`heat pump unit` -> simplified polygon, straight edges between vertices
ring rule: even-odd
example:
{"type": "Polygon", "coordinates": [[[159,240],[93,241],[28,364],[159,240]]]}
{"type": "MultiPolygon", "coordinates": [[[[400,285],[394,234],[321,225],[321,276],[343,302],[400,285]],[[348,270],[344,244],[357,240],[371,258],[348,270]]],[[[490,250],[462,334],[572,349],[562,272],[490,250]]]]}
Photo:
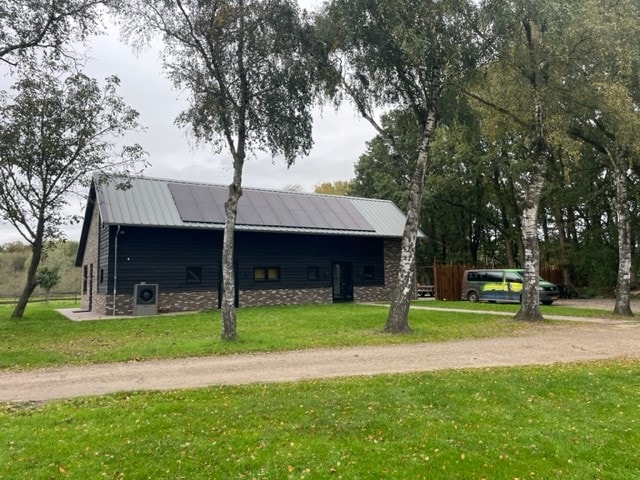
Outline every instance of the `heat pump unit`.
{"type": "Polygon", "coordinates": [[[138,316],[157,315],[158,299],[158,284],[150,284],[142,283],[134,285],[134,307],[133,309],[134,315],[138,316]]]}

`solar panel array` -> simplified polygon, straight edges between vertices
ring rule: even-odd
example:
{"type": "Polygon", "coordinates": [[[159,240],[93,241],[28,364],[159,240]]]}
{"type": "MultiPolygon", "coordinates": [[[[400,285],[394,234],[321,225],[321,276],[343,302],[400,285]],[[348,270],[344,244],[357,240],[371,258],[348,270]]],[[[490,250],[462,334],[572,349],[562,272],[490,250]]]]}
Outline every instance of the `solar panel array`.
{"type": "MultiPolygon", "coordinates": [[[[238,203],[237,225],[251,226],[362,231],[376,231],[355,207],[348,198],[322,196],[253,190],[245,190],[238,203]]],[[[224,204],[227,199],[228,191],[226,187],[176,183],[167,183],[182,222],[225,224],[224,204]]]]}

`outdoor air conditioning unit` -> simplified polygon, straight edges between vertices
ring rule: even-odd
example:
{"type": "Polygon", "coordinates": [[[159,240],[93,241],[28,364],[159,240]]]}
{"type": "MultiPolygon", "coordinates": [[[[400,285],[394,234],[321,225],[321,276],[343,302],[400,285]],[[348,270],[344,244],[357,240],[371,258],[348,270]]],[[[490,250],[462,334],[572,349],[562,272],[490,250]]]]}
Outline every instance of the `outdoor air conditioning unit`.
{"type": "Polygon", "coordinates": [[[158,308],[158,284],[151,284],[141,283],[134,286],[134,306],[133,311],[134,315],[139,316],[156,315],[158,308]]]}

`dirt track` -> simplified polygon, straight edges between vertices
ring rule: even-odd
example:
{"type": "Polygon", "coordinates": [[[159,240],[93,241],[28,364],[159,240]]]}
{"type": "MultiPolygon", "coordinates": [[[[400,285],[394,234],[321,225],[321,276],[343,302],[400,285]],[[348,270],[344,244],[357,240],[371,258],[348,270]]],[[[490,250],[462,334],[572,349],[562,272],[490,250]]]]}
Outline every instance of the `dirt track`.
{"type": "Polygon", "coordinates": [[[628,357],[640,358],[640,322],[634,321],[590,320],[584,323],[569,323],[558,325],[540,325],[532,327],[525,336],[513,338],[496,338],[410,345],[307,350],[281,353],[240,355],[157,361],[132,362],[43,369],[23,372],[0,372],[0,402],[39,401],[135,390],[194,388],[208,385],[292,381],[308,379],[448,369],[560,363],[628,357]]]}

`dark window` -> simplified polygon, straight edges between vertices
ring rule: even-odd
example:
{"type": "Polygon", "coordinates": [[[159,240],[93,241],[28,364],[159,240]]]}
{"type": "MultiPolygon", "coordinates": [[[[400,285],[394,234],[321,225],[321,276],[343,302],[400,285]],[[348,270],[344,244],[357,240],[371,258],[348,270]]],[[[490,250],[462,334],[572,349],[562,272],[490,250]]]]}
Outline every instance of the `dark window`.
{"type": "Polygon", "coordinates": [[[104,269],[100,269],[100,278],[99,282],[100,284],[104,283],[104,269]]]}
{"type": "Polygon", "coordinates": [[[488,272],[487,273],[487,281],[497,283],[502,283],[503,281],[503,271],[490,271],[488,272]]]}
{"type": "Polygon", "coordinates": [[[280,267],[254,267],[254,281],[259,282],[265,282],[280,281],[280,267]]]}
{"type": "Polygon", "coordinates": [[[374,266],[370,265],[368,266],[364,266],[363,271],[363,279],[369,280],[373,280],[375,277],[375,270],[374,266]]]}
{"type": "Polygon", "coordinates": [[[516,283],[523,283],[522,279],[517,273],[513,272],[506,272],[505,275],[505,279],[507,282],[516,283]]]}
{"type": "Polygon", "coordinates": [[[83,274],[82,293],[86,294],[88,290],[88,266],[84,264],[83,269],[83,274]]]}
{"type": "Polygon", "coordinates": [[[187,284],[198,284],[202,283],[202,266],[187,266],[186,269],[186,275],[185,280],[187,284]]]}
{"type": "Polygon", "coordinates": [[[308,280],[319,280],[319,267],[315,266],[309,266],[307,270],[307,276],[308,280]]]}

